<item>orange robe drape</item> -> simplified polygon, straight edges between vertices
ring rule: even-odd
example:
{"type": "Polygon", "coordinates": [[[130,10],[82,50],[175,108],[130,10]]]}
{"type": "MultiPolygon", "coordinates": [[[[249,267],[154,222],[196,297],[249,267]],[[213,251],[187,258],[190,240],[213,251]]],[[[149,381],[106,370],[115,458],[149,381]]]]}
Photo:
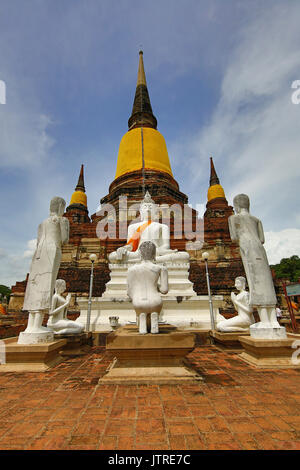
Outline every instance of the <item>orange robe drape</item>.
{"type": "Polygon", "coordinates": [[[137,250],[138,248],[141,236],[141,235],[147,227],[151,224],[151,220],[146,222],[143,225],[139,226],[137,230],[135,231],[133,235],[127,243],[129,246],[129,244],[132,245],[132,250],[133,252],[137,250]]]}

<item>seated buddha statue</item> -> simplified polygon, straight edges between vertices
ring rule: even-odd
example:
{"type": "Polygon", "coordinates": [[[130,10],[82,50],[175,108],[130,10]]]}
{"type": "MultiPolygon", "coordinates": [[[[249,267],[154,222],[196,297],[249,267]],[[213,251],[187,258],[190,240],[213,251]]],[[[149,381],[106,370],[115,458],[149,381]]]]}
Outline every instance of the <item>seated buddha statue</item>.
{"type": "Polygon", "coordinates": [[[67,313],[68,307],[70,303],[71,297],[70,292],[65,299],[62,295],[66,289],[66,284],[65,280],[61,279],[57,279],[55,283],[55,292],[52,298],[51,307],[49,313],[49,317],[47,327],[55,333],[63,335],[66,334],[81,334],[84,329],[81,325],[67,318],[67,313]]]}
{"type": "Polygon", "coordinates": [[[167,262],[176,263],[187,263],[189,260],[189,254],[186,252],[180,252],[177,250],[172,250],[170,247],[170,231],[168,225],[151,220],[156,212],[157,206],[147,190],[147,192],[140,206],[140,221],[128,226],[127,243],[109,255],[109,261],[112,263],[124,263],[137,262],[141,260],[139,249],[139,246],[146,241],[150,241],[154,243],[156,247],[156,262],[161,263],[167,262]]]}

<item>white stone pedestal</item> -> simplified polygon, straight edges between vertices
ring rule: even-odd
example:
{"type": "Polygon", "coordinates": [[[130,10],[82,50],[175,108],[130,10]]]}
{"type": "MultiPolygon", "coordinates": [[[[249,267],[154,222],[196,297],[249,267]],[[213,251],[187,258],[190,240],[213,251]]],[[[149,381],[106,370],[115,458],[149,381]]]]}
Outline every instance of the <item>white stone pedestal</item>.
{"type": "Polygon", "coordinates": [[[50,343],[54,341],[54,336],[53,332],[49,331],[35,333],[33,332],[28,332],[24,331],[19,334],[18,343],[19,344],[27,345],[31,344],[50,343]]]}
{"type": "MultiPolygon", "coordinates": [[[[163,264],[168,268],[168,275],[169,289],[168,294],[171,296],[187,296],[189,297],[197,295],[193,288],[193,284],[189,279],[189,273],[190,263],[175,263],[167,262],[163,264]]],[[[120,264],[122,263],[109,264],[111,280],[106,285],[106,289],[102,296],[103,299],[108,299],[127,300],[127,269],[135,263],[120,264]]]]}
{"type": "Polygon", "coordinates": [[[278,327],[266,326],[262,326],[261,323],[257,323],[250,326],[250,336],[255,339],[271,339],[269,340],[278,339],[286,339],[287,337],[286,331],[285,327],[282,326],[278,327]]]}

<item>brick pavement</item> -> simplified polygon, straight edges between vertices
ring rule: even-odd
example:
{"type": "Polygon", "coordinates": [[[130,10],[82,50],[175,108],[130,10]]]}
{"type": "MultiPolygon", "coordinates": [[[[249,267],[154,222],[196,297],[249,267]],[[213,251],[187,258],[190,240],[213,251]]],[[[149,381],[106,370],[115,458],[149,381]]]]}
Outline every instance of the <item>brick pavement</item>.
{"type": "Polygon", "coordinates": [[[197,347],[189,357],[189,361],[203,374],[205,381],[200,383],[171,385],[99,385],[98,380],[104,373],[111,360],[103,348],[94,348],[87,356],[68,360],[46,373],[0,373],[0,449],[144,449],[167,450],[218,449],[300,449],[300,370],[258,370],[244,363],[233,353],[220,352],[213,346],[197,347]]]}

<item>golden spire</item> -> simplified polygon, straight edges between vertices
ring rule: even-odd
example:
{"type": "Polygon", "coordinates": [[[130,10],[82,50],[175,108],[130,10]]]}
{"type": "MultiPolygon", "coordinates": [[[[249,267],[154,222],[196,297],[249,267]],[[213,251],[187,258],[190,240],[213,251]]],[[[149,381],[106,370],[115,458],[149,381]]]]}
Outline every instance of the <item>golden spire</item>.
{"type": "Polygon", "coordinates": [[[131,115],[128,121],[129,130],[122,138],[119,149],[116,174],[115,179],[129,172],[141,170],[154,170],[167,173],[173,177],[166,145],[164,138],[157,130],[157,120],[153,114],[147,87],[143,59],[143,52],[140,50],[136,91],[131,115]]]}
{"type": "Polygon", "coordinates": [[[137,82],[137,86],[139,85],[143,85],[147,86],[145,72],[144,68],[143,55],[143,51],[139,51],[139,62],[138,71],[137,82]]]}
{"type": "Polygon", "coordinates": [[[147,86],[145,73],[143,59],[143,53],[141,50],[139,53],[139,61],[137,81],[135,96],[131,115],[128,121],[128,126],[129,130],[134,128],[149,127],[155,129],[157,128],[157,121],[153,113],[147,86]]]}
{"type": "Polygon", "coordinates": [[[84,166],[82,163],[78,181],[74,193],[73,193],[71,198],[70,205],[74,204],[78,205],[79,204],[84,206],[87,207],[87,197],[85,193],[84,178],[84,166]]]}
{"type": "Polygon", "coordinates": [[[210,186],[208,190],[207,196],[208,202],[214,199],[219,198],[224,198],[225,200],[225,195],[223,187],[220,185],[218,177],[214,166],[213,159],[214,158],[210,157],[210,186]]]}
{"type": "Polygon", "coordinates": [[[219,179],[216,172],[213,161],[213,159],[214,158],[210,157],[210,186],[217,185],[219,185],[220,184],[219,179]]]}
{"type": "Polygon", "coordinates": [[[81,190],[81,191],[85,192],[84,179],[84,166],[82,163],[81,167],[80,174],[79,176],[77,185],[75,189],[77,192],[77,190],[81,190]]]}

